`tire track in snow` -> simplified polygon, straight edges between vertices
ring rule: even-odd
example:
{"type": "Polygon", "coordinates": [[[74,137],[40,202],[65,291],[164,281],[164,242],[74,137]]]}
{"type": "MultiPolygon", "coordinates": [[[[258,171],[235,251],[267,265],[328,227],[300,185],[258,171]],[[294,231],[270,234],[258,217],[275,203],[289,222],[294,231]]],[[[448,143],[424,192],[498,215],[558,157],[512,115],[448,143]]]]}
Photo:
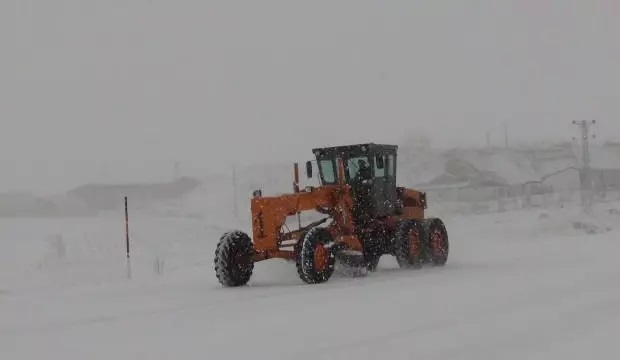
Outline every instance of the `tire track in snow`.
{"type": "MultiPolygon", "coordinates": [[[[524,355],[524,349],[527,349],[528,356],[542,352],[546,349],[551,348],[559,342],[575,341],[586,331],[595,329],[614,321],[620,313],[620,299],[611,296],[576,304],[571,303],[567,306],[562,306],[559,311],[551,307],[545,307],[546,312],[539,311],[535,312],[544,314],[541,319],[537,318],[530,323],[532,326],[515,331],[508,330],[502,333],[490,343],[482,344],[478,342],[473,342],[463,346],[459,346],[445,352],[440,352],[439,357],[443,359],[462,359],[464,354],[476,359],[484,358],[495,359],[509,359],[513,357],[522,359],[524,355]]],[[[596,352],[593,348],[588,354],[595,356],[596,352]]]]}
{"type": "MultiPolygon", "coordinates": [[[[357,353],[361,349],[368,349],[383,344],[411,339],[413,341],[416,333],[442,332],[446,329],[454,328],[460,325],[474,322],[479,318],[499,313],[515,313],[524,309],[543,305],[551,307],[574,294],[576,289],[587,289],[592,283],[592,279],[607,280],[601,284],[615,283],[617,274],[608,274],[604,277],[583,276],[578,282],[571,279],[560,287],[551,287],[549,283],[542,283],[535,287],[524,289],[528,292],[522,292],[517,296],[507,296],[509,301],[508,305],[500,301],[491,301],[491,305],[486,302],[481,302],[475,310],[467,309],[457,311],[453,314],[449,314],[442,320],[430,320],[419,323],[415,326],[406,326],[381,334],[374,334],[362,337],[352,341],[310,349],[300,352],[293,352],[285,354],[281,358],[321,358],[321,356],[333,356],[337,353],[346,353],[352,350],[357,353]],[[546,293],[549,295],[543,298],[531,295],[532,291],[538,295],[546,293]]],[[[612,301],[611,305],[618,305],[612,301]]],[[[456,356],[463,353],[456,352],[456,356]]]]}
{"type": "MultiPolygon", "coordinates": [[[[131,319],[158,316],[163,314],[199,310],[206,310],[218,308],[225,302],[227,306],[234,305],[238,308],[247,308],[248,303],[277,298],[304,297],[308,295],[319,296],[327,294],[332,297],[336,293],[355,291],[365,288],[388,288],[392,293],[393,283],[424,281],[425,291],[445,286],[441,280],[428,283],[430,277],[441,278],[455,272],[461,275],[465,274],[473,277],[479,272],[475,271],[462,273],[463,269],[468,270],[467,265],[452,264],[441,268],[427,268],[418,270],[404,269],[387,269],[361,279],[340,278],[328,283],[317,285],[308,285],[304,284],[289,286],[249,286],[238,288],[216,288],[222,291],[214,302],[213,298],[214,292],[210,291],[208,295],[210,299],[206,304],[203,296],[199,300],[185,303],[181,305],[161,306],[143,310],[127,311],[120,314],[93,316],[81,319],[54,321],[36,326],[9,328],[0,328],[0,335],[17,335],[25,333],[39,333],[119,321],[127,321],[131,319]],[[234,296],[240,293],[245,296],[234,296]]],[[[511,265],[505,265],[504,269],[513,270],[518,263],[511,265]]],[[[545,262],[539,265],[546,266],[545,262]]],[[[476,270],[481,269],[475,266],[476,270]]]]}

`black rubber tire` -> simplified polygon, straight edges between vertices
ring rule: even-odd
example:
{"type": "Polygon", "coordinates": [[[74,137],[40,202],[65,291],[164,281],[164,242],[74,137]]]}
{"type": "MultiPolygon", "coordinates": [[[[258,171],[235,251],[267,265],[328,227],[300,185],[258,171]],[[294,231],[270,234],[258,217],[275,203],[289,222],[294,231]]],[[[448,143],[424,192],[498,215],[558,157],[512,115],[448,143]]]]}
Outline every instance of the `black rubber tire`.
{"type": "Polygon", "coordinates": [[[299,276],[305,283],[309,283],[302,270],[301,263],[301,255],[303,242],[307,232],[303,232],[294,247],[294,258],[297,270],[299,276]]]}
{"type": "Polygon", "coordinates": [[[215,251],[214,266],[217,279],[223,286],[230,287],[236,287],[246,285],[252,276],[254,268],[254,262],[250,259],[254,252],[254,248],[250,237],[245,233],[241,231],[231,231],[222,235],[215,251]]]}
{"type": "Polygon", "coordinates": [[[331,235],[325,228],[316,227],[311,229],[300,239],[301,243],[301,250],[296,264],[298,273],[302,281],[309,284],[317,284],[327,282],[334,272],[336,259],[334,253],[331,249],[326,249],[328,252],[327,265],[325,269],[321,270],[315,269],[314,260],[315,251],[318,246],[333,244],[333,239],[331,235]]]}
{"type": "Polygon", "coordinates": [[[395,256],[400,268],[410,268],[417,269],[422,267],[424,262],[423,239],[425,238],[423,225],[420,221],[411,219],[404,219],[399,224],[395,234],[394,243],[394,250],[395,256]],[[420,254],[417,256],[412,256],[410,251],[409,237],[412,231],[417,231],[418,235],[420,250],[420,254]]]}
{"type": "Polygon", "coordinates": [[[428,262],[434,266],[444,266],[447,262],[449,254],[449,241],[446,227],[442,220],[437,218],[431,218],[427,220],[427,226],[425,240],[425,247],[427,250],[427,256],[428,262]],[[432,237],[434,232],[438,232],[441,237],[440,244],[440,248],[439,252],[433,249],[432,242],[432,237]]]}

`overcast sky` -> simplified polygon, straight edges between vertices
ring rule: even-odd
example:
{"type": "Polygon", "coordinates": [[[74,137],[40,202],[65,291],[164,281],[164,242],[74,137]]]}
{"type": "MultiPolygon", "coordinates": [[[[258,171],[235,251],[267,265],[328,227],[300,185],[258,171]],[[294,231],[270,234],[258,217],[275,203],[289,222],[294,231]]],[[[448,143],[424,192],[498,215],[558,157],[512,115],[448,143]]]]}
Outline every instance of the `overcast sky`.
{"type": "Polygon", "coordinates": [[[282,1],[44,0],[1,0],[0,5],[0,164],[3,169],[0,189],[52,189],[83,180],[119,180],[127,168],[134,170],[128,178],[148,177],[152,173],[135,166],[141,162],[167,164],[175,159],[206,167],[223,167],[228,161],[247,162],[263,158],[276,161],[309,156],[311,147],[368,141],[398,143],[407,132],[425,132],[437,146],[484,144],[486,130],[496,131],[498,143],[504,121],[509,124],[511,138],[520,140],[545,138],[570,139],[577,130],[569,123],[574,119],[597,119],[599,136],[620,139],[620,4],[616,0],[362,1],[282,1]],[[125,158],[130,165],[96,170],[103,160],[110,164],[125,158]]]}

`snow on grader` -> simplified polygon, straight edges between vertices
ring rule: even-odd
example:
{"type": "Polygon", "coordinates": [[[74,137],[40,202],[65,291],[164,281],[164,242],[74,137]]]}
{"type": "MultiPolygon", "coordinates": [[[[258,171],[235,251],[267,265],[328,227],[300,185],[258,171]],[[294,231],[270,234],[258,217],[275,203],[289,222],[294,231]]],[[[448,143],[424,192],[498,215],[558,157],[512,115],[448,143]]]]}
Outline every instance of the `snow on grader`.
{"type": "MultiPolygon", "coordinates": [[[[223,286],[232,287],[246,285],[250,279],[256,262],[274,258],[286,259],[294,262],[300,279],[309,285],[327,282],[334,273],[336,261],[348,268],[364,272],[376,270],[380,257],[384,255],[393,255],[401,268],[420,268],[424,265],[443,266],[447,262],[449,249],[448,235],[444,222],[438,218],[425,218],[426,194],[420,191],[396,186],[397,145],[363,144],[312,149],[317,163],[320,186],[300,189],[298,164],[294,164],[293,193],[274,196],[263,196],[260,189],[255,191],[251,200],[252,237],[240,230],[225,233],[220,239],[215,251],[214,267],[217,279],[223,286]],[[291,230],[286,225],[287,217],[299,216],[303,211],[317,211],[323,218],[310,224],[291,230]]],[[[306,176],[311,179],[313,170],[312,161],[307,161],[306,166],[306,176]]]]}

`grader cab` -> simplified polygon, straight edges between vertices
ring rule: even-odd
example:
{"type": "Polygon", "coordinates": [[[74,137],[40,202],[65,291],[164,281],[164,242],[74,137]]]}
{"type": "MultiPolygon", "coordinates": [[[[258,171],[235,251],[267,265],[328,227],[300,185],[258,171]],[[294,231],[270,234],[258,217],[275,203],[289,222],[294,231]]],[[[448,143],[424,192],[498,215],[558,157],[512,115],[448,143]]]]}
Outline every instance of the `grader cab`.
{"type": "MultiPolygon", "coordinates": [[[[220,239],[215,251],[215,272],[220,283],[225,286],[240,286],[246,284],[251,278],[255,262],[276,258],[287,259],[295,262],[298,274],[302,281],[312,284],[325,282],[332,276],[337,260],[344,266],[359,270],[363,273],[376,270],[380,257],[384,255],[394,255],[401,268],[419,268],[426,264],[442,266],[447,262],[449,247],[447,230],[442,220],[435,218],[425,218],[426,195],[420,191],[397,186],[397,145],[363,144],[313,149],[317,164],[320,186],[300,188],[298,164],[294,165],[293,193],[274,196],[264,196],[260,190],[255,191],[251,200],[252,236],[240,230],[225,233],[220,239]],[[320,219],[302,227],[301,220],[297,229],[289,230],[286,220],[311,210],[324,216],[320,219]]],[[[306,176],[313,178],[313,162],[309,160],[306,164],[306,176]]]]}
{"type": "MultiPolygon", "coordinates": [[[[369,196],[368,210],[370,215],[377,217],[393,215],[398,198],[396,180],[396,168],[397,146],[391,145],[362,144],[350,146],[313,149],[319,170],[319,177],[322,185],[338,185],[338,159],[344,159],[344,183],[351,186],[355,190],[357,186],[363,195],[369,196]],[[360,183],[357,183],[358,178],[360,183]]],[[[306,172],[312,175],[311,162],[306,162],[306,172]]]]}

